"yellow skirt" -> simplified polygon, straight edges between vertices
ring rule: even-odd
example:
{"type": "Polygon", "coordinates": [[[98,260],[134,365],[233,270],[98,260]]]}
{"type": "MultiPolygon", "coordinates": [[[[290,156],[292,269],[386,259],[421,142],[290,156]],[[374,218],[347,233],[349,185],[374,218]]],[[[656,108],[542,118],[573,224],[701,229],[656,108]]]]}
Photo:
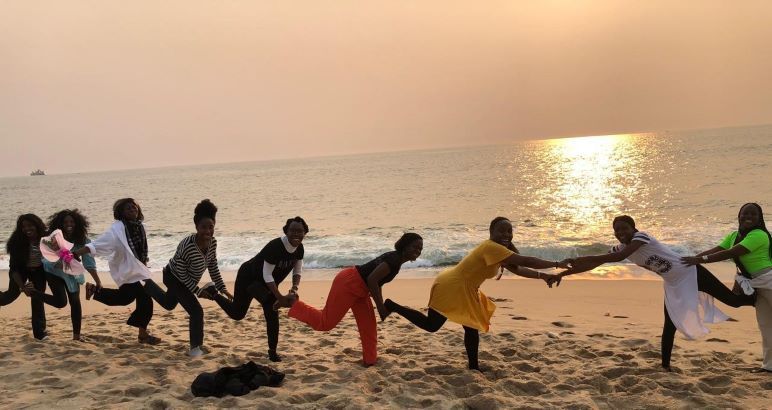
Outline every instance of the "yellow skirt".
{"type": "Polygon", "coordinates": [[[488,332],[492,315],[496,308],[495,304],[484,294],[479,289],[479,284],[470,283],[461,276],[449,271],[438,275],[431,289],[429,307],[440,313],[448,319],[459,324],[484,332],[488,332]]]}

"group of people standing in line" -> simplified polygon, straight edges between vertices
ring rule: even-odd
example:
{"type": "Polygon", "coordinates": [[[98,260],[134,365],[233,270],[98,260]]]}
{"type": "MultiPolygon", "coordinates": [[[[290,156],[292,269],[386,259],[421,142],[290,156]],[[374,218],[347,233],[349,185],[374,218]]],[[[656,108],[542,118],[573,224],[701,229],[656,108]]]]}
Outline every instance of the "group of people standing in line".
{"type": "Polygon", "coordinates": [[[341,270],[334,278],[324,307],[320,310],[305,303],[298,296],[304,257],[303,239],[310,229],[302,217],[288,219],[282,229],[284,235],[268,242],[257,255],[239,267],[232,295],[228,290],[218,270],[215,231],[217,207],[207,199],[196,205],[193,218],[196,232],[184,237],[163,271],[165,290],[152,280],[148,266],[148,244],[141,207],[133,198],[122,198],[113,205],[114,223],[101,235],[90,242],[88,235],[89,221],[77,210],[63,210],[51,216],[47,225],[35,214],[21,214],[6,247],[10,258],[8,290],[0,293],[0,306],[7,305],[24,293],[30,299],[33,336],[41,341],[47,338],[44,303],[61,309],[70,303],[74,340],[81,340],[81,309],[79,289],[85,283],[87,301],[93,299],[110,306],[136,305],[126,323],[138,329],[138,342],[155,345],[162,341],[147,331],[153,312],[153,301],[170,311],[180,304],[189,316],[190,356],[203,355],[204,315],[199,298],[214,300],[232,320],[244,320],[253,299],[261,305],[266,324],[269,360],[282,361],[278,351],[280,309],[288,307],[288,316],[305,323],[317,331],[331,331],[351,309],[361,338],[364,365],[374,365],[377,360],[377,312],[382,322],[394,312],[427,332],[436,332],[449,320],[462,325],[469,369],[480,369],[478,358],[479,332],[488,332],[495,304],[478,289],[483,282],[508,270],[518,276],[546,281],[547,286],[559,285],[563,277],[593,269],[605,263],[629,260],[663,277],[665,290],[664,323],[661,343],[663,368],[669,371],[676,329],[692,340],[708,333],[704,323],[717,323],[728,318],[713,304],[713,297],[732,307],[754,306],[762,337],[763,365],[755,371],[772,371],[772,237],[766,228],[761,207],[753,202],[742,206],[738,215],[738,227],[714,248],[683,258],[649,234],[637,230],[634,219],[626,215],[613,219],[612,228],[619,243],[606,254],[552,261],[521,255],[513,243],[513,226],[507,218],[497,217],[490,222],[489,238],[470,251],[458,264],[438,274],[431,289],[427,314],[383,297],[382,287],[396,277],[404,263],[418,259],[423,249],[422,236],[412,232],[401,235],[393,249],[368,262],[341,270]],[[73,275],[62,260],[54,263],[41,256],[41,240],[57,230],[74,246],[69,250],[95,281],[87,284],[83,275],[73,275]],[[702,265],[733,258],[738,270],[735,290],[729,289],[702,265]],[[93,256],[107,257],[110,274],[118,288],[103,288],[93,256]],[[286,295],[278,289],[281,283],[291,275],[292,286],[286,295]],[[213,282],[198,286],[206,269],[213,282]],[[565,269],[559,273],[543,273],[539,269],[565,269]]]}

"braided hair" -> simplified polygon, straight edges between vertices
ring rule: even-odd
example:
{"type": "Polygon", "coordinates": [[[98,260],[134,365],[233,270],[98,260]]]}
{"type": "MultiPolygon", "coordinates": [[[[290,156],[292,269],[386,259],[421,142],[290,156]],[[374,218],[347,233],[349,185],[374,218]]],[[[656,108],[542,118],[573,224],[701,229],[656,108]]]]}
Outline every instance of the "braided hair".
{"type": "Polygon", "coordinates": [[[747,229],[743,229],[738,226],[738,234],[736,239],[735,244],[740,242],[747,234],[756,229],[761,230],[766,233],[769,239],[770,248],[769,246],[770,257],[772,258],[772,236],[766,226],[763,217],[763,211],[761,207],[758,203],[747,203],[742,206],[738,212],[738,220],[744,207],[749,206],[756,208],[759,214],[759,223],[747,229]]]}

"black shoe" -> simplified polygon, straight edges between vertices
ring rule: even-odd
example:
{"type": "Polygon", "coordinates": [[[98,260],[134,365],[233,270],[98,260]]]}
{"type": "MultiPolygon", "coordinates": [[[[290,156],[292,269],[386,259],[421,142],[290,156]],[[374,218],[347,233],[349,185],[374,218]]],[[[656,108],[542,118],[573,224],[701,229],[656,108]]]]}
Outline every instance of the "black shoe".
{"type": "Polygon", "coordinates": [[[269,350],[268,353],[269,360],[273,362],[281,362],[282,360],[281,356],[274,350],[269,350]]]}

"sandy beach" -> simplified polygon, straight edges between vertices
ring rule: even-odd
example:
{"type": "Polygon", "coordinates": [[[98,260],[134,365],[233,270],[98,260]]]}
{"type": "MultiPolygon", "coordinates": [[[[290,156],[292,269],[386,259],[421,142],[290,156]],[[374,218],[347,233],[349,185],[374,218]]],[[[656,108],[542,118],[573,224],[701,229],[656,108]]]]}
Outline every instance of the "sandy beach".
{"type": "MultiPolygon", "coordinates": [[[[24,299],[0,310],[2,352],[0,356],[0,408],[288,408],[533,408],[556,407],[583,408],[681,408],[685,407],[768,408],[772,398],[772,376],[747,372],[760,364],[760,338],[752,308],[733,309],[719,305],[735,320],[712,326],[708,338],[690,342],[677,335],[673,358],[674,373],[659,370],[659,339],[662,323],[662,283],[648,280],[568,280],[559,288],[551,289],[534,280],[507,279],[486,282],[482,290],[498,304],[490,332],[481,336],[480,357],[484,373],[466,370],[462,327],[449,322],[436,334],[425,333],[395,314],[379,325],[379,363],[364,369],[355,321],[350,314],[331,333],[316,332],[282,314],[280,348],[285,361],[273,364],[267,360],[264,323],[260,309],[253,307],[245,321],[233,322],[210,301],[205,301],[205,350],[209,353],[198,359],[188,359],[187,315],[180,307],[168,313],[157,306],[150,330],[165,341],[159,346],[138,345],[135,330],[124,324],[129,308],[109,308],[92,301],[84,301],[84,342],[72,342],[69,311],[46,308],[51,339],[42,343],[32,339],[29,323],[29,305],[24,299]],[[198,373],[249,361],[271,365],[287,374],[284,384],[277,388],[262,387],[243,397],[197,398],[190,393],[190,384],[198,373]]],[[[414,307],[425,307],[432,279],[402,279],[385,286],[384,295],[414,307]]],[[[323,306],[330,281],[304,281],[300,296],[312,305],[323,306]]]]}

